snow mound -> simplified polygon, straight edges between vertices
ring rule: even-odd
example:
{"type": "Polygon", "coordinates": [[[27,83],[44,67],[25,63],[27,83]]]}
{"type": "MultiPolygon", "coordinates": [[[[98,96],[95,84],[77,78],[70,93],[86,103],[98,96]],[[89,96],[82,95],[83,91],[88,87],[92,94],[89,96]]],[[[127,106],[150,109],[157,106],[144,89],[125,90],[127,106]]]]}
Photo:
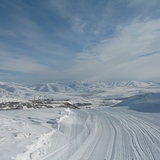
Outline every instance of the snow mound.
{"type": "Polygon", "coordinates": [[[160,111],[160,93],[146,93],[148,94],[137,95],[130,97],[126,99],[120,103],[114,106],[118,107],[127,106],[128,106],[130,110],[136,110],[134,111],[144,112],[159,113],[160,111]]]}

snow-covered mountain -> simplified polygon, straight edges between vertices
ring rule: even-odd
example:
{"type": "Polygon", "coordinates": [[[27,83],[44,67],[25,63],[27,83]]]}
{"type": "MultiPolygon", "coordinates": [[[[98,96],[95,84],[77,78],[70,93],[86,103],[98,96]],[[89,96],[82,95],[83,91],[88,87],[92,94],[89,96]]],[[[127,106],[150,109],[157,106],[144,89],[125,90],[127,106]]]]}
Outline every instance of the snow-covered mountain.
{"type": "Polygon", "coordinates": [[[34,90],[44,92],[72,92],[75,90],[73,88],[68,85],[70,84],[62,83],[55,82],[53,83],[41,84],[33,85],[30,87],[34,90]]]}
{"type": "Polygon", "coordinates": [[[23,100],[27,99],[27,98],[31,97],[36,94],[36,91],[24,85],[17,83],[16,83],[0,82],[0,102],[16,101],[23,100]]]}
{"type": "Polygon", "coordinates": [[[118,87],[136,88],[155,87],[157,86],[160,87],[160,85],[156,83],[150,82],[146,82],[130,81],[112,82],[101,81],[97,81],[95,82],[79,82],[65,83],[61,83],[55,82],[57,83],[40,84],[32,86],[33,89],[37,91],[48,92],[71,92],[75,91],[82,92],[91,91],[91,92],[95,90],[105,90],[109,88],[118,87]]]}
{"type": "MultiPolygon", "coordinates": [[[[34,99],[34,96],[39,96],[50,95],[50,96],[61,93],[65,94],[72,93],[77,93],[81,94],[83,93],[87,94],[87,93],[91,94],[96,93],[102,93],[104,92],[109,94],[113,94],[118,93],[119,95],[123,92],[127,93],[128,92],[134,91],[139,92],[149,89],[159,90],[160,92],[160,84],[151,82],[145,82],[131,81],[111,82],[101,81],[98,81],[94,82],[70,82],[68,83],[56,82],[44,84],[26,85],[24,85],[17,83],[0,82],[0,102],[11,101],[23,100],[30,99],[34,99]]],[[[106,94],[103,95],[106,96],[106,94]]]]}

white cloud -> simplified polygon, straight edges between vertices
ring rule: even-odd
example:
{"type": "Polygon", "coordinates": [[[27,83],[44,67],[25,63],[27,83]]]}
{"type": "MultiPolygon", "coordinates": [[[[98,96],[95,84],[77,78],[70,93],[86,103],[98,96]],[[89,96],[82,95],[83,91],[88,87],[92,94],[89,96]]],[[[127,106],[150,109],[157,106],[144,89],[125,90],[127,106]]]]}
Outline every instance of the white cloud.
{"type": "Polygon", "coordinates": [[[128,25],[124,26],[119,26],[117,29],[117,34],[113,38],[104,40],[96,46],[90,50],[79,53],[76,60],[77,63],[72,71],[73,74],[80,78],[96,80],[101,79],[125,79],[154,80],[160,78],[160,53],[155,54],[147,56],[149,53],[156,52],[160,51],[159,43],[160,39],[159,35],[160,33],[160,20],[158,19],[152,20],[148,19],[143,21],[135,21],[128,25]]]}
{"type": "Polygon", "coordinates": [[[73,31],[83,33],[84,32],[84,28],[86,24],[86,23],[79,19],[79,18],[75,16],[72,18],[73,26],[72,27],[73,31]]]}
{"type": "Polygon", "coordinates": [[[39,63],[35,60],[27,57],[25,56],[18,56],[12,53],[13,54],[9,53],[1,53],[0,68],[2,70],[14,71],[18,72],[27,73],[33,74],[48,71],[46,70],[50,70],[48,69],[50,68],[45,65],[39,63]]]}

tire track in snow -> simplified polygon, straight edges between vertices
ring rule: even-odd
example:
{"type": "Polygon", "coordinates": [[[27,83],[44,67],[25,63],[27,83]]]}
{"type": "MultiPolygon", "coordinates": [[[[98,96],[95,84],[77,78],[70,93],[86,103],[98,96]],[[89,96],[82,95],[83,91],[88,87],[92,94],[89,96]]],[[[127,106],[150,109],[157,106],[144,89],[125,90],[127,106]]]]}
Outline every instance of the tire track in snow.
{"type": "MultiPolygon", "coordinates": [[[[127,121],[125,121],[126,125],[125,123],[126,126],[124,128],[125,132],[127,132],[127,136],[129,136],[129,138],[126,137],[126,140],[122,143],[126,144],[124,143],[128,144],[130,142],[131,147],[134,154],[135,155],[129,155],[129,149],[125,148],[128,149],[124,151],[126,152],[124,156],[125,160],[127,158],[125,157],[130,157],[129,159],[133,158],[131,159],[133,159],[134,156],[135,159],[139,159],[139,152],[137,148],[137,144],[135,140],[134,139],[135,135],[131,134],[133,133],[129,131],[131,130],[126,129],[128,125],[127,121]],[[129,140],[131,141],[126,141],[129,140]]],[[[113,117],[112,119],[119,121],[121,123],[118,125],[123,124],[123,118],[122,120],[118,117],[116,116],[118,115],[112,114],[109,112],[105,113],[109,116],[113,117]]],[[[117,150],[115,151],[117,155],[118,153],[119,155],[119,150],[115,148],[114,150],[117,150]]],[[[121,144],[121,149],[123,146],[123,144],[121,144]]],[[[121,138],[123,137],[118,137],[118,139],[121,138]]],[[[123,159],[119,157],[119,159],[120,159],[124,160],[123,159]]]]}
{"type": "MultiPolygon", "coordinates": [[[[120,124],[119,120],[115,119],[115,117],[107,112],[105,113],[101,111],[101,114],[104,114],[105,117],[109,123],[107,129],[106,134],[107,132],[107,136],[109,136],[109,138],[107,142],[105,142],[109,145],[108,146],[105,153],[104,159],[107,160],[124,160],[124,154],[123,156],[124,148],[125,147],[122,147],[124,140],[123,142],[124,137],[123,136],[124,132],[120,125],[120,124]],[[111,130],[109,134],[109,129],[111,130]]],[[[131,157],[128,155],[127,153],[127,157],[131,157]]],[[[125,151],[128,153],[128,150],[125,151]]]]}
{"type": "MultiPolygon", "coordinates": [[[[121,122],[122,126],[130,136],[131,141],[131,145],[134,152],[134,158],[138,159],[139,160],[143,159],[148,160],[158,160],[158,157],[160,157],[155,155],[160,155],[159,148],[158,150],[159,146],[153,141],[154,136],[157,135],[159,133],[155,132],[158,130],[155,130],[151,132],[150,129],[151,129],[150,127],[146,127],[146,122],[144,123],[143,121],[132,115],[127,115],[129,114],[122,113],[122,115],[118,114],[114,114],[117,112],[112,112],[112,115],[116,118],[121,122]]],[[[158,144],[160,144],[158,138],[160,135],[158,137],[156,136],[156,137],[158,144]]]]}
{"type": "Polygon", "coordinates": [[[102,160],[106,158],[104,157],[108,157],[105,159],[109,160],[114,158],[114,149],[116,146],[117,142],[119,142],[116,137],[117,137],[117,130],[119,130],[115,127],[116,125],[112,123],[112,122],[107,116],[106,118],[106,114],[103,113],[98,110],[95,109],[90,112],[87,113],[93,117],[97,117],[96,124],[94,120],[92,123],[92,126],[91,133],[88,138],[89,139],[86,139],[82,145],[69,159],[70,160],[93,160],[102,159],[102,160]],[[98,158],[97,156],[98,154],[98,158]]]}
{"type": "Polygon", "coordinates": [[[111,150],[110,154],[111,152],[110,157],[110,159],[107,154],[107,157],[108,159],[113,160],[115,155],[116,142],[117,138],[117,130],[115,126],[109,117],[108,119],[110,123],[113,128],[113,132],[111,133],[115,136],[112,136],[112,143],[111,147],[112,145],[111,150]]]}
{"type": "Polygon", "coordinates": [[[98,118],[98,117],[95,118],[95,122],[92,123],[95,124],[95,125],[91,131],[90,135],[87,138],[83,144],[77,151],[77,153],[68,159],[70,160],[74,160],[76,157],[76,160],[82,160],[80,159],[87,160],[88,160],[92,153],[95,147],[98,142],[102,132],[102,128],[98,118]]]}
{"type": "MultiPolygon", "coordinates": [[[[156,159],[155,155],[158,155],[153,152],[155,151],[152,151],[152,148],[157,148],[158,150],[159,146],[158,146],[154,143],[153,138],[154,136],[152,132],[150,132],[150,127],[148,130],[147,126],[138,119],[135,120],[134,117],[130,118],[132,117],[127,118],[131,121],[132,120],[131,124],[132,124],[137,131],[137,134],[139,131],[139,138],[138,136],[139,141],[142,141],[143,138],[143,143],[139,143],[139,146],[140,144],[142,150],[146,156],[147,158],[148,156],[150,160],[154,160],[156,159]],[[143,127],[145,126],[146,128],[143,127]]],[[[157,142],[158,141],[158,137],[156,137],[157,142]]]]}

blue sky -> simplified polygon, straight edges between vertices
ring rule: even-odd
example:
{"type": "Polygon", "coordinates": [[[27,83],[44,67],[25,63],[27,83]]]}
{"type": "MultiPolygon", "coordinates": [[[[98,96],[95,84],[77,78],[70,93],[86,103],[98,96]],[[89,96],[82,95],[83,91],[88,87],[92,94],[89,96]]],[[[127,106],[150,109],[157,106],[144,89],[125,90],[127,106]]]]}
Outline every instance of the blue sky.
{"type": "Polygon", "coordinates": [[[156,81],[160,80],[160,5],[160,0],[83,0],[13,0],[0,0],[0,81],[11,81],[25,83],[47,82],[58,81],[81,81],[88,80],[92,81],[101,80],[135,80],[156,81]]]}

